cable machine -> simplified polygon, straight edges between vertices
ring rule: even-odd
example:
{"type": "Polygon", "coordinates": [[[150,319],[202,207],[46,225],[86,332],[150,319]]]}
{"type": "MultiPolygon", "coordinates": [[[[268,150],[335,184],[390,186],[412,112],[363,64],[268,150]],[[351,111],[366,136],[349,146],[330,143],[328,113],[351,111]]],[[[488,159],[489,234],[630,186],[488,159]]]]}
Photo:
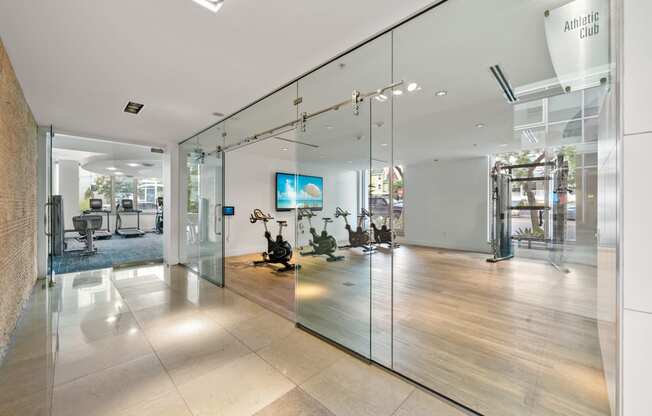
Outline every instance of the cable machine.
{"type": "MultiPolygon", "coordinates": [[[[511,165],[507,165],[497,162],[491,172],[492,186],[492,219],[491,240],[493,257],[486,260],[490,262],[497,262],[509,259],[514,256],[512,240],[519,241],[553,243],[548,248],[556,252],[566,239],[568,179],[568,163],[565,159],[563,154],[558,154],[555,161],[536,162],[511,165]],[[547,184],[546,189],[549,189],[549,183],[553,184],[552,198],[546,198],[543,205],[512,205],[512,182],[542,182],[547,184]],[[512,211],[538,211],[540,225],[544,224],[544,218],[552,222],[552,229],[548,232],[544,231],[544,237],[517,235],[512,235],[512,211]],[[533,169],[539,167],[550,168],[551,172],[547,171],[543,176],[536,176],[518,177],[514,175],[514,170],[527,169],[533,169]]],[[[552,258],[553,263],[560,264],[562,259],[552,258]]]]}

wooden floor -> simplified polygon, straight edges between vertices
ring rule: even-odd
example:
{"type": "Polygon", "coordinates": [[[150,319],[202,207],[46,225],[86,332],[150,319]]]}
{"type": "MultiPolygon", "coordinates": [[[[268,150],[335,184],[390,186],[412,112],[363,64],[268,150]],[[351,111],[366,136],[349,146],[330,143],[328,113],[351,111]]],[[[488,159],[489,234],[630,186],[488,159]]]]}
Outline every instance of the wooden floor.
{"type": "MultiPolygon", "coordinates": [[[[342,250],[346,260],[330,263],[321,257],[298,257],[302,267],[297,276],[297,321],[324,335],[486,415],[531,415],[599,416],[610,415],[599,346],[596,315],[596,269],[588,266],[570,266],[570,274],[563,273],[543,261],[516,259],[495,264],[486,262],[482,254],[409,246],[402,246],[394,251],[393,259],[387,249],[366,256],[356,249],[342,250]]],[[[294,315],[295,281],[292,273],[275,273],[268,267],[252,268],[249,263],[257,256],[227,258],[227,286],[291,319],[294,315]]]]}

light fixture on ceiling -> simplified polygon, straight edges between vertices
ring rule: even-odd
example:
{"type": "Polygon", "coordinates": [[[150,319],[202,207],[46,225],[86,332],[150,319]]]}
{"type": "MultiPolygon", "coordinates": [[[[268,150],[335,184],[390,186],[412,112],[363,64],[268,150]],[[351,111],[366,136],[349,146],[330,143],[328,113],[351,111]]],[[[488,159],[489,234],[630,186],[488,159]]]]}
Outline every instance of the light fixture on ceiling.
{"type": "Polygon", "coordinates": [[[381,146],[384,147],[388,146],[388,144],[386,143],[381,143],[381,146]]]}
{"type": "Polygon", "coordinates": [[[485,128],[486,126],[486,125],[482,123],[478,123],[474,126],[477,128],[482,129],[480,128],[485,128]]]}
{"type": "Polygon", "coordinates": [[[215,13],[217,13],[222,7],[224,3],[224,0],[192,0],[196,3],[215,13]]]}
{"type": "Polygon", "coordinates": [[[387,96],[383,94],[380,94],[374,97],[377,101],[383,103],[381,102],[385,102],[389,99],[388,98],[387,96]]]}
{"type": "Polygon", "coordinates": [[[441,97],[445,96],[449,93],[445,90],[440,90],[435,93],[436,96],[441,97]]]}
{"type": "Polygon", "coordinates": [[[399,89],[395,90],[394,89],[393,93],[395,96],[399,96],[403,94],[403,91],[399,89]]]}
{"type": "Polygon", "coordinates": [[[107,167],[106,169],[110,171],[115,171],[118,169],[115,167],[107,167]]]}
{"type": "Polygon", "coordinates": [[[279,150],[283,151],[287,151],[290,150],[286,147],[284,147],[279,150]]]}
{"type": "Polygon", "coordinates": [[[133,114],[137,114],[141,111],[144,106],[143,104],[138,103],[130,101],[129,101],[125,107],[123,111],[127,113],[133,114]]]}
{"type": "Polygon", "coordinates": [[[121,172],[114,172],[114,175],[117,175],[120,176],[124,174],[121,172]]]}
{"type": "Polygon", "coordinates": [[[418,88],[418,84],[414,82],[411,82],[407,87],[408,92],[413,92],[417,90],[418,88]]]}
{"type": "Polygon", "coordinates": [[[133,167],[137,167],[142,166],[138,163],[127,163],[127,166],[133,167]]]}

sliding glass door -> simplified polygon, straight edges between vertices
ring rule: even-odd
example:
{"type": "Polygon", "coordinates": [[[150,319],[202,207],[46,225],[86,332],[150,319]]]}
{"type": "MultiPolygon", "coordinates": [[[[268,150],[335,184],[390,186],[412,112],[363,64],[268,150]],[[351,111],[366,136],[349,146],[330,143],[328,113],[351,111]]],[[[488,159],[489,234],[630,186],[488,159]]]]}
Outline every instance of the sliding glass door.
{"type": "Polygon", "coordinates": [[[224,173],[224,156],[217,144],[221,137],[216,129],[210,129],[181,145],[180,157],[181,175],[181,212],[182,228],[180,238],[180,255],[181,263],[198,273],[202,277],[220,286],[224,284],[223,269],[223,221],[222,216],[224,173]]]}

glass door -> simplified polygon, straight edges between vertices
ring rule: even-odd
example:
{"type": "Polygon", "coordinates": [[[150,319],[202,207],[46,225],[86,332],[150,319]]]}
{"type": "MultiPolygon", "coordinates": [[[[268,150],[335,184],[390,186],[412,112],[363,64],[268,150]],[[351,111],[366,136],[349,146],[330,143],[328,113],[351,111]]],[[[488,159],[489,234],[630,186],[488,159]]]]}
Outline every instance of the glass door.
{"type": "Polygon", "coordinates": [[[223,287],[223,217],[223,169],[224,153],[220,150],[206,153],[203,162],[199,166],[199,233],[200,237],[199,242],[198,272],[204,278],[218,285],[223,287]]]}
{"type": "Polygon", "coordinates": [[[360,175],[367,175],[370,170],[370,107],[368,102],[362,102],[356,112],[348,106],[337,111],[329,111],[310,119],[297,130],[298,141],[302,144],[296,147],[297,179],[295,183],[297,214],[297,258],[301,266],[297,272],[296,300],[297,308],[297,322],[304,327],[318,333],[367,358],[371,358],[371,260],[374,250],[368,239],[364,241],[360,238],[367,223],[359,193],[367,194],[359,185],[360,175]]]}
{"type": "Polygon", "coordinates": [[[181,206],[180,262],[192,270],[198,273],[200,239],[199,234],[199,217],[200,195],[199,190],[200,172],[200,168],[203,158],[203,150],[199,148],[196,139],[192,139],[180,146],[180,162],[181,206]]]}

